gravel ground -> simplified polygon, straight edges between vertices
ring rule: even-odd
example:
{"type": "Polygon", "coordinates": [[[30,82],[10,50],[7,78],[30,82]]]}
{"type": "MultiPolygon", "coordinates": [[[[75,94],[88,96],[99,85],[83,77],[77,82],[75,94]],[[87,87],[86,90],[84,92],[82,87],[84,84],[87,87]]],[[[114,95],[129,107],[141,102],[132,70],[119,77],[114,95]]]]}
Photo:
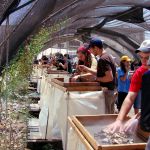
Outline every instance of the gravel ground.
{"type": "Polygon", "coordinates": [[[7,106],[8,106],[7,117],[6,116],[6,111],[4,111],[4,108],[0,113],[1,113],[0,116],[0,150],[24,150],[26,146],[26,126],[26,111],[25,104],[24,102],[16,103],[18,102],[11,103],[13,102],[9,102],[7,106]]]}

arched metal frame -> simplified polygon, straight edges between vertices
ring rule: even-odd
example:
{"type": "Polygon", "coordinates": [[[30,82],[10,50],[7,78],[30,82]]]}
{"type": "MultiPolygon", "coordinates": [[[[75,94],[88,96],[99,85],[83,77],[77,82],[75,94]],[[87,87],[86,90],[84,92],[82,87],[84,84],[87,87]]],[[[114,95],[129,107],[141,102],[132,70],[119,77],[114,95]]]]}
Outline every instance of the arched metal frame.
{"type": "MultiPolygon", "coordinates": [[[[50,27],[56,23],[61,21],[66,20],[67,25],[62,27],[61,29],[54,34],[51,38],[56,39],[57,35],[66,36],[72,34],[74,38],[78,37],[82,37],[83,42],[87,40],[91,33],[96,32],[101,36],[101,35],[108,38],[112,39],[118,43],[123,46],[128,50],[134,55],[134,50],[139,46],[147,32],[150,31],[150,0],[140,0],[136,1],[126,0],[117,0],[119,1],[114,0],[108,1],[110,0],[93,0],[95,1],[87,0],[82,1],[80,0],[50,0],[52,1],[46,0],[38,0],[38,2],[31,12],[26,16],[25,20],[21,23],[20,27],[16,29],[16,31],[12,33],[9,39],[10,43],[10,47],[9,52],[11,56],[17,52],[17,48],[32,32],[36,33],[36,29],[41,26],[45,26],[50,27]],[[143,37],[135,39],[135,34],[141,35],[143,32],[143,37]],[[67,28],[67,33],[65,32],[67,28]]],[[[3,15],[9,7],[15,0],[9,0],[5,1],[1,0],[0,9],[5,3],[5,7],[1,9],[0,15],[1,19],[3,15]]],[[[1,54],[1,58],[5,55],[4,50],[0,46],[1,54]]],[[[5,64],[5,60],[2,59],[0,64],[5,64]]],[[[45,44],[49,45],[49,41],[45,44]]],[[[2,42],[0,38],[0,43],[2,42]]],[[[26,10],[29,11],[29,9],[26,10]]]]}

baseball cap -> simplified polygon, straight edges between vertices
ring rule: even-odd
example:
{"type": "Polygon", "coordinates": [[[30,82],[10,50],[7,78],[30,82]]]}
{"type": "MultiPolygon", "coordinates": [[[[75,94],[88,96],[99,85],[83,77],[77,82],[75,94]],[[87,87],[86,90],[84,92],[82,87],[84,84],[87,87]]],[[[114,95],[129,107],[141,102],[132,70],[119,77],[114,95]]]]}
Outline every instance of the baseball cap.
{"type": "Polygon", "coordinates": [[[121,57],[121,61],[131,61],[131,59],[127,56],[125,55],[121,57]]]}
{"type": "Polygon", "coordinates": [[[90,41],[89,48],[96,46],[99,48],[103,48],[103,43],[101,39],[97,38],[92,38],[90,41]]]}
{"type": "Polygon", "coordinates": [[[144,40],[141,44],[139,48],[135,51],[136,53],[141,52],[145,52],[146,53],[150,52],[150,40],[144,40]]]}

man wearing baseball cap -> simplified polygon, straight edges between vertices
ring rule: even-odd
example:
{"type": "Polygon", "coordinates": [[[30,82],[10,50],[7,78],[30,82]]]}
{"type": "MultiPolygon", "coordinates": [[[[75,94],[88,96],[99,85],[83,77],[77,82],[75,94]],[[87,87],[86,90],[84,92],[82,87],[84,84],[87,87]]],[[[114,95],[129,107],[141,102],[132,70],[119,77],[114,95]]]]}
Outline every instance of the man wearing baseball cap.
{"type": "MultiPolygon", "coordinates": [[[[142,78],[143,74],[147,72],[149,67],[148,65],[148,61],[150,56],[150,40],[147,40],[143,41],[140,47],[135,51],[141,60],[142,66],[137,69],[134,74],[131,80],[130,86],[128,94],[125,99],[118,116],[115,122],[108,126],[108,130],[112,132],[121,131],[129,132],[133,133],[133,132],[136,128],[138,124],[139,114],[137,114],[134,118],[130,120],[124,125],[123,126],[123,122],[126,116],[130,110],[134,102],[137,95],[137,94],[142,87],[142,78]]],[[[141,111],[143,111],[143,108],[141,108],[141,111]]],[[[142,102],[144,100],[141,100],[141,104],[142,102]]],[[[144,109],[148,106],[143,106],[145,107],[144,109]]],[[[142,99],[144,98],[142,97],[141,97],[142,99]]],[[[148,101],[147,103],[149,103],[148,101]]],[[[150,110],[149,111],[150,113],[150,110]]]]}
{"type": "Polygon", "coordinates": [[[104,90],[105,102],[105,113],[107,114],[114,113],[114,105],[116,97],[115,98],[114,92],[115,94],[114,88],[115,90],[116,71],[115,63],[114,62],[112,56],[111,56],[104,50],[103,46],[103,42],[98,38],[92,38],[91,40],[88,48],[90,49],[91,53],[93,53],[97,58],[97,70],[94,70],[83,65],[79,66],[81,69],[86,70],[86,71],[91,73],[96,77],[96,81],[100,82],[100,85],[105,88],[102,88],[106,90],[104,90]]]}

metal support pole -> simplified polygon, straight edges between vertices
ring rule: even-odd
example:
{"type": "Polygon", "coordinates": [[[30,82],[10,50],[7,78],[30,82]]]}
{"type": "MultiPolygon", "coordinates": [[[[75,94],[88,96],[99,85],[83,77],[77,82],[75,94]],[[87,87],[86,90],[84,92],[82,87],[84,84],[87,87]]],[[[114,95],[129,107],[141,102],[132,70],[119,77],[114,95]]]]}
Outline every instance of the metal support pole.
{"type": "Polygon", "coordinates": [[[67,107],[66,112],[67,110],[66,117],[66,128],[65,132],[66,130],[65,137],[66,137],[65,142],[65,147],[64,145],[65,149],[66,150],[67,150],[68,138],[68,128],[69,124],[68,123],[69,109],[69,94],[70,94],[67,90],[67,96],[66,103],[67,107]]]}
{"type": "MultiPolygon", "coordinates": [[[[6,84],[6,90],[4,98],[5,103],[5,107],[6,117],[7,119],[8,111],[7,113],[8,109],[7,103],[8,99],[8,88],[7,87],[8,83],[7,85],[9,76],[8,74],[9,64],[9,39],[7,39],[6,44],[6,78],[5,76],[6,82],[5,80],[6,84]]],[[[6,29],[5,31],[6,35],[5,33],[6,37],[9,33],[9,17],[8,15],[6,22],[6,29]]]]}

